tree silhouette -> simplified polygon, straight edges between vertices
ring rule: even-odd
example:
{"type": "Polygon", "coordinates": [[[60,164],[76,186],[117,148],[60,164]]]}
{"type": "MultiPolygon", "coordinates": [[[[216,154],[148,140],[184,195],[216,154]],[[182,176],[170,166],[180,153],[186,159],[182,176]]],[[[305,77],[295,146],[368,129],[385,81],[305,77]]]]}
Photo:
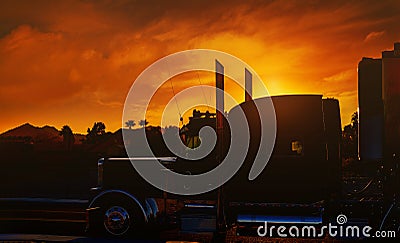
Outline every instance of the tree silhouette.
{"type": "Polygon", "coordinates": [[[358,135],[358,113],[357,111],[353,113],[351,119],[351,124],[353,128],[356,132],[356,135],[358,135]]]}
{"type": "Polygon", "coordinates": [[[61,130],[60,132],[60,136],[63,136],[63,143],[66,150],[71,150],[73,145],[75,141],[75,139],[72,130],[68,125],[64,125],[61,130]]]}
{"type": "Polygon", "coordinates": [[[125,122],[125,126],[129,128],[130,129],[136,125],[135,121],[133,120],[127,120],[129,121],[125,122]]]}
{"type": "Polygon", "coordinates": [[[145,127],[146,127],[146,124],[147,126],[149,122],[145,119],[144,120],[140,120],[139,123],[140,126],[145,127]]]}
{"type": "Polygon", "coordinates": [[[88,128],[86,138],[87,143],[96,143],[99,139],[101,136],[105,134],[105,129],[106,127],[104,123],[102,122],[95,122],[92,128],[93,129],[88,128]]]}
{"type": "Polygon", "coordinates": [[[345,159],[349,159],[349,158],[353,159],[357,159],[358,157],[358,112],[354,112],[352,115],[351,120],[351,124],[346,125],[343,130],[343,155],[345,159]]]}

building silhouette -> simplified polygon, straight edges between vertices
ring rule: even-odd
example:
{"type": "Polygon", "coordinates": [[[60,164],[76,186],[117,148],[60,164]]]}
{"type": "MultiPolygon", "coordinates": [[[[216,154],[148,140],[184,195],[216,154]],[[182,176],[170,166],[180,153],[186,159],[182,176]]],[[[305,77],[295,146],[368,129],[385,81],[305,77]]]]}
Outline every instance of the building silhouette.
{"type": "Polygon", "coordinates": [[[382,52],[382,85],[383,93],[384,113],[385,137],[385,150],[386,156],[399,158],[400,154],[400,150],[398,144],[398,139],[400,136],[400,43],[394,43],[394,50],[382,52]]]}
{"type": "Polygon", "coordinates": [[[375,161],[383,159],[383,149],[382,145],[383,141],[383,113],[382,90],[382,59],[364,58],[358,63],[358,92],[359,114],[359,132],[358,153],[361,160],[366,161],[375,161]]]}
{"type": "Polygon", "coordinates": [[[385,159],[384,166],[387,175],[390,175],[385,183],[385,196],[387,201],[399,201],[400,187],[398,187],[400,180],[399,170],[400,164],[400,148],[399,144],[400,132],[400,43],[394,43],[394,50],[382,52],[382,86],[384,110],[384,124],[385,128],[384,139],[384,155],[385,159]]]}

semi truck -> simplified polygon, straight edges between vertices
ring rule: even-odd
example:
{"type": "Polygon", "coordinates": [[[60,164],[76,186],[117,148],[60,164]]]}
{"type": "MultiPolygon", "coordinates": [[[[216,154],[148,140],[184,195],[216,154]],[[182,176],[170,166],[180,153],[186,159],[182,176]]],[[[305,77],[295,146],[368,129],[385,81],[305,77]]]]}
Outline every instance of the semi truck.
{"type": "MultiPolygon", "coordinates": [[[[321,95],[285,95],[270,97],[274,105],[277,123],[276,143],[270,159],[264,171],[253,181],[248,180],[249,171],[259,148],[261,123],[255,106],[265,98],[247,101],[239,105],[245,114],[250,126],[250,147],[244,163],[238,173],[222,187],[207,193],[193,196],[183,196],[165,192],[150,185],[139,175],[132,165],[131,160],[157,160],[168,169],[183,173],[198,174],[218,165],[217,148],[200,162],[192,163],[178,157],[140,158],[101,158],[98,163],[98,186],[93,188],[88,210],[89,220],[88,228],[115,236],[122,236],[135,232],[145,232],[145,229],[177,228],[182,232],[208,232],[215,235],[235,225],[247,228],[258,225],[265,220],[298,224],[312,223],[321,225],[325,219],[325,212],[340,194],[340,179],[341,158],[340,154],[341,126],[339,104],[336,99],[323,99],[321,95]]],[[[193,129],[186,135],[186,141],[193,143],[200,127],[208,125],[215,128],[214,116],[195,116],[185,127],[193,129]]]]}

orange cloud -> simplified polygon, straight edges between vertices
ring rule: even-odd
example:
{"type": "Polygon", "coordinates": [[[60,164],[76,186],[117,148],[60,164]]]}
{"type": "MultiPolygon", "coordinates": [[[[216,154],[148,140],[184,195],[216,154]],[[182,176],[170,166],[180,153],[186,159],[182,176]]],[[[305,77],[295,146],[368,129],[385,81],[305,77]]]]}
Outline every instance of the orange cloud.
{"type": "MultiPolygon", "coordinates": [[[[2,114],[0,118],[0,132],[26,122],[38,125],[50,124],[59,127],[68,123],[75,132],[84,132],[96,121],[104,121],[110,131],[121,127],[122,107],[131,84],[146,67],[158,59],[172,53],[193,48],[207,48],[220,50],[235,55],[253,67],[265,82],[271,94],[304,93],[319,93],[330,97],[334,96],[340,100],[343,124],[349,122],[351,113],[357,109],[357,65],[363,56],[379,57],[382,50],[392,48],[393,42],[400,40],[399,12],[400,5],[398,1],[377,2],[373,1],[340,2],[312,1],[251,1],[245,3],[241,1],[98,1],[71,1],[65,2],[39,1],[34,4],[29,1],[5,1],[0,11],[0,105],[2,114]]],[[[162,102],[153,104],[152,109],[157,111],[162,109],[162,102]]],[[[238,95],[241,91],[229,90],[238,95]]],[[[206,80],[211,85],[213,80],[206,80]]],[[[155,114],[153,120],[158,120],[155,114]]]]}
{"type": "Polygon", "coordinates": [[[364,42],[366,42],[381,38],[385,33],[385,31],[381,31],[377,32],[371,32],[365,37],[364,42]]]}

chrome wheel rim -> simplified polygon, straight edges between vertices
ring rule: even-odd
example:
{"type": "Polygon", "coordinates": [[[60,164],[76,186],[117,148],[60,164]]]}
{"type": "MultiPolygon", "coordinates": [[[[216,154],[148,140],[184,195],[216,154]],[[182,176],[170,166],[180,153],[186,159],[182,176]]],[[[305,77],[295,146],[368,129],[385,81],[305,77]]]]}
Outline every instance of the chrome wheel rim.
{"type": "Polygon", "coordinates": [[[105,228],[110,234],[118,236],[121,235],[125,234],[129,229],[130,225],[130,219],[128,211],[124,208],[119,206],[113,206],[108,209],[105,213],[104,218],[104,224],[105,228]]]}

